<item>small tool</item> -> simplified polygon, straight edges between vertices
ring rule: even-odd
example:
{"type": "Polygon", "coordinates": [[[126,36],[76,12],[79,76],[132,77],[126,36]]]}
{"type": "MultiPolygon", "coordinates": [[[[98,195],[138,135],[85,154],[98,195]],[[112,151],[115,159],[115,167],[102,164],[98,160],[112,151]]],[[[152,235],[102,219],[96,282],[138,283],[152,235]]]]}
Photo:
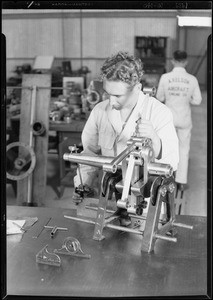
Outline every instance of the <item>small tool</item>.
{"type": "Polygon", "coordinates": [[[80,243],[76,238],[72,237],[67,237],[64,241],[61,249],[55,249],[54,252],[55,253],[74,256],[85,258],[91,258],[91,255],[87,254],[86,254],[82,251],[80,243]]]}
{"type": "MultiPolygon", "coordinates": [[[[81,198],[84,198],[84,187],[81,173],[80,169],[80,165],[78,164],[77,163],[78,174],[79,172],[80,184],[81,182],[80,186],[82,187],[76,187],[75,189],[75,193],[79,194],[81,198]]],[[[75,143],[74,146],[69,146],[68,148],[71,152],[71,153],[75,152],[76,154],[79,149],[79,147],[78,149],[75,143]]],[[[76,206],[80,203],[76,202],[76,206]]]]}
{"type": "Polygon", "coordinates": [[[59,256],[58,255],[54,253],[50,253],[47,249],[48,245],[47,245],[39,251],[36,255],[36,262],[39,263],[46,264],[54,266],[56,266],[60,267],[61,264],[61,260],[59,256]]]}
{"type": "Polygon", "coordinates": [[[63,230],[67,231],[68,229],[69,228],[65,228],[54,226],[44,226],[44,228],[48,229],[52,229],[51,233],[50,234],[50,235],[52,239],[57,231],[58,230],[63,230]]]}

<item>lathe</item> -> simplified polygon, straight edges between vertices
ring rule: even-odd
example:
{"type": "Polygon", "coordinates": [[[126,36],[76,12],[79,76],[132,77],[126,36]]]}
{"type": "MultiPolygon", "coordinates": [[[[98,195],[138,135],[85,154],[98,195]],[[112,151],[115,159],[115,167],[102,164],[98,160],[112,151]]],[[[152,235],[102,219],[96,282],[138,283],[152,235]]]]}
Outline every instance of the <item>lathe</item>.
{"type": "MultiPolygon", "coordinates": [[[[156,240],[159,239],[173,242],[177,242],[176,233],[176,227],[182,227],[192,229],[192,226],[175,222],[175,205],[174,201],[175,183],[173,175],[173,168],[168,164],[159,163],[155,162],[154,153],[151,139],[140,137],[135,135],[128,140],[126,149],[116,157],[96,156],[90,156],[74,152],[63,154],[63,159],[75,163],[88,165],[103,169],[103,174],[96,220],[87,220],[82,218],[66,216],[65,217],[78,221],[80,221],[95,225],[94,230],[93,239],[100,241],[104,238],[103,231],[105,227],[141,235],[142,239],[141,250],[147,252],[153,251],[156,240]],[[136,228],[125,227],[113,224],[117,220],[121,217],[121,211],[138,220],[145,220],[145,225],[144,230],[136,228]],[[117,210],[107,217],[107,208],[108,200],[116,199],[117,210]],[[150,198],[148,207],[147,216],[143,216],[143,212],[148,203],[148,198],[150,198]],[[163,205],[165,210],[164,217],[160,219],[161,211],[163,205]]],[[[73,151],[76,148],[71,147],[73,151]]]]}

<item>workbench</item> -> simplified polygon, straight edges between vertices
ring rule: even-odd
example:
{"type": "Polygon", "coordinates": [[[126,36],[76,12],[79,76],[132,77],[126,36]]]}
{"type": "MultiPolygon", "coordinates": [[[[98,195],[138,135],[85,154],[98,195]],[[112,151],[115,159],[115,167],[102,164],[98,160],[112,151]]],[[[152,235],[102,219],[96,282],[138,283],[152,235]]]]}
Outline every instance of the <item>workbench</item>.
{"type": "Polygon", "coordinates": [[[92,297],[160,296],[207,295],[207,221],[205,217],[178,215],[176,221],[195,226],[192,230],[178,228],[177,243],[161,240],[157,240],[154,253],[140,252],[142,237],[135,234],[104,228],[105,239],[101,241],[92,240],[94,225],[79,222],[64,218],[64,215],[76,216],[76,210],[40,207],[7,206],[7,219],[20,219],[26,217],[38,217],[38,222],[22,235],[15,235],[7,236],[7,295],[73,296],[92,297]],[[64,239],[69,235],[78,239],[84,252],[91,255],[90,259],[61,255],[61,267],[36,263],[36,254],[48,243],[48,250],[62,247],[64,239]],[[58,231],[54,238],[50,238],[50,230],[44,229],[37,239],[31,238],[40,231],[44,224],[51,217],[50,224],[68,228],[68,231],[58,231]]]}
{"type": "Polygon", "coordinates": [[[81,134],[83,130],[86,120],[72,120],[71,123],[67,123],[60,121],[56,122],[50,121],[49,124],[49,130],[52,131],[56,131],[58,135],[58,139],[60,144],[65,138],[70,138],[77,142],[81,143],[81,134]]]}
{"type": "MultiPolygon", "coordinates": [[[[86,122],[86,119],[82,120],[72,120],[71,123],[67,123],[63,121],[50,121],[49,124],[49,131],[54,131],[57,133],[58,137],[58,142],[60,143],[66,138],[71,138],[80,142],[81,140],[81,134],[83,129],[86,122]]],[[[19,128],[20,115],[16,116],[14,116],[10,118],[11,120],[11,122],[16,122],[15,125],[16,129],[19,128]]],[[[8,126],[7,129],[8,131],[12,129],[8,126]]]]}

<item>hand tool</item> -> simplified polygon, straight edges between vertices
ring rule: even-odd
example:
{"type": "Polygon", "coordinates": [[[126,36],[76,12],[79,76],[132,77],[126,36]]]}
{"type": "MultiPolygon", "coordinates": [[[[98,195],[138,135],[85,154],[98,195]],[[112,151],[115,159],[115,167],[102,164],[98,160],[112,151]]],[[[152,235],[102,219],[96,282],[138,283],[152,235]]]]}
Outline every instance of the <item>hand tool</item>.
{"type": "Polygon", "coordinates": [[[38,263],[45,264],[53,266],[58,266],[59,268],[61,264],[61,260],[60,257],[56,254],[52,252],[52,253],[47,250],[48,245],[47,245],[41,249],[36,255],[36,262],[38,263]]]}
{"type": "Polygon", "coordinates": [[[52,229],[51,233],[50,234],[50,235],[52,239],[57,231],[58,230],[63,230],[67,231],[68,229],[69,228],[65,228],[54,226],[44,226],[44,228],[48,229],[52,229]]]}
{"type": "Polygon", "coordinates": [[[67,237],[64,241],[61,249],[55,249],[54,252],[55,253],[67,255],[80,257],[85,258],[91,258],[91,255],[87,254],[86,254],[82,251],[80,242],[75,238],[73,237],[67,237]]]}

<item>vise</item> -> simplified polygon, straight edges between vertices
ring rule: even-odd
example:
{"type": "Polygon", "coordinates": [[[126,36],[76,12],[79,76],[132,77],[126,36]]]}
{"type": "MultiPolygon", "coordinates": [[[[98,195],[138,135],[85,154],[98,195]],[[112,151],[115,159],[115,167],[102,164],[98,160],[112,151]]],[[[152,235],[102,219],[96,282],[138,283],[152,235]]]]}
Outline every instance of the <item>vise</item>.
{"type": "Polygon", "coordinates": [[[176,227],[182,227],[192,229],[192,226],[175,222],[174,196],[175,184],[172,167],[168,164],[159,163],[155,162],[154,153],[151,139],[142,137],[133,136],[128,140],[126,149],[116,157],[96,156],[90,156],[79,153],[64,153],[63,159],[71,162],[93,166],[103,169],[103,174],[96,220],[92,221],[75,217],[64,216],[71,219],[88,223],[95,225],[93,239],[101,241],[104,237],[102,232],[105,227],[128,232],[139,234],[143,236],[141,250],[146,252],[150,252],[154,250],[155,241],[159,239],[176,242],[178,238],[174,237],[176,231],[176,227]],[[121,217],[120,211],[124,212],[131,217],[146,220],[145,226],[143,231],[139,229],[120,226],[111,223],[121,217]],[[115,197],[117,209],[110,217],[106,217],[108,200],[112,200],[113,193],[115,197]],[[150,198],[148,209],[146,217],[142,216],[144,208],[147,206],[146,198],[150,198]],[[162,220],[160,216],[162,205],[165,207],[165,218],[162,220]]]}

